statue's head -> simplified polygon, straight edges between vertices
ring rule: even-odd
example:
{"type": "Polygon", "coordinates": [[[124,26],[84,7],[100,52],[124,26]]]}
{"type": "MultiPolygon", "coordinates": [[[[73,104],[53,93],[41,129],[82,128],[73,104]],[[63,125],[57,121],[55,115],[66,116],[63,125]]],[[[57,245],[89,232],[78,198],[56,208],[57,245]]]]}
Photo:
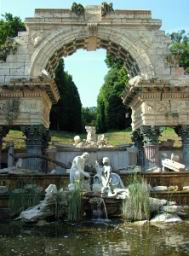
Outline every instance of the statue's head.
{"type": "Polygon", "coordinates": [[[89,158],[89,153],[85,152],[82,154],[82,158],[86,160],[89,158]]]}
{"type": "Polygon", "coordinates": [[[107,157],[103,157],[102,163],[104,164],[102,165],[110,165],[110,159],[107,157]]]}

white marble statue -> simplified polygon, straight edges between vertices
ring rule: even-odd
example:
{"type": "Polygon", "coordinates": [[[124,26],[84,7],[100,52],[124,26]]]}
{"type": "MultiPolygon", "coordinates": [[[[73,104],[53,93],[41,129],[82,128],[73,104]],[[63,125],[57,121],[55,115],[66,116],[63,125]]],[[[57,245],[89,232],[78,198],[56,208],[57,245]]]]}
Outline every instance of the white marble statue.
{"type": "MultiPolygon", "coordinates": [[[[73,190],[75,188],[75,184],[77,184],[81,185],[82,188],[83,186],[86,182],[84,181],[84,177],[88,178],[88,179],[90,178],[90,174],[89,173],[84,171],[86,161],[88,160],[89,156],[90,155],[86,152],[81,155],[82,156],[77,156],[73,159],[71,168],[70,169],[70,184],[68,186],[69,190],[73,190]]],[[[86,183],[90,184],[89,183],[89,182],[86,183]]]]}
{"type": "Polygon", "coordinates": [[[102,161],[103,166],[100,166],[98,162],[96,162],[96,169],[97,173],[94,177],[93,182],[93,187],[92,185],[93,191],[94,192],[99,192],[103,194],[105,194],[109,197],[120,196],[126,197],[128,193],[128,192],[127,188],[126,190],[123,183],[119,175],[115,173],[112,172],[112,167],[111,169],[110,161],[108,157],[104,157],[102,161]]]}
{"type": "Polygon", "coordinates": [[[149,79],[147,78],[149,77],[145,74],[142,74],[138,75],[128,80],[130,81],[128,82],[130,86],[136,86],[143,80],[149,79]]]}
{"type": "Polygon", "coordinates": [[[96,128],[93,126],[85,126],[85,127],[87,134],[86,142],[90,144],[91,143],[95,143],[96,141],[96,128]]]}

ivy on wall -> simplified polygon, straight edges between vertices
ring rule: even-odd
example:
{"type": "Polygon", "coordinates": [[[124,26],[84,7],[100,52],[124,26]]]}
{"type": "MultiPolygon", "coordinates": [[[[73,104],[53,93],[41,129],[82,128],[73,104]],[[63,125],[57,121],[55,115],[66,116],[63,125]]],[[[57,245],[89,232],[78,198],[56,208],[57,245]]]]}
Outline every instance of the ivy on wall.
{"type": "Polygon", "coordinates": [[[13,98],[15,99],[11,99],[7,100],[6,105],[6,117],[5,117],[8,124],[9,125],[11,125],[18,116],[19,112],[20,100],[17,98],[13,98]]]}
{"type": "Polygon", "coordinates": [[[85,11],[85,9],[82,4],[78,4],[75,2],[72,4],[71,11],[77,15],[78,16],[84,15],[85,11]]]}
{"type": "Polygon", "coordinates": [[[12,38],[7,38],[4,44],[0,46],[0,60],[2,61],[6,61],[7,56],[11,53],[14,54],[16,53],[18,45],[12,38]]]}
{"type": "Polygon", "coordinates": [[[101,13],[102,17],[107,16],[105,15],[112,13],[110,12],[114,12],[113,5],[114,4],[110,3],[109,4],[106,2],[102,2],[101,7],[101,13]]]}

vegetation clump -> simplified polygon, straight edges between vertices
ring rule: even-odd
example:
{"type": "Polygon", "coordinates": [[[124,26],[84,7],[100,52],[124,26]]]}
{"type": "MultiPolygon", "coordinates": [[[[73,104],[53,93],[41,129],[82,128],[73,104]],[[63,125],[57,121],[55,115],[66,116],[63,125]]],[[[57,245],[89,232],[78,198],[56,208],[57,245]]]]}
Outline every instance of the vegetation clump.
{"type": "Polygon", "coordinates": [[[71,11],[77,15],[78,16],[84,15],[85,11],[85,9],[82,4],[78,4],[75,2],[72,4],[71,11]]]}
{"type": "Polygon", "coordinates": [[[77,183],[75,186],[75,189],[71,191],[70,192],[68,199],[68,219],[69,221],[73,221],[75,222],[80,221],[82,213],[82,206],[81,193],[81,189],[79,185],[77,183]]]}
{"type": "Polygon", "coordinates": [[[28,208],[36,205],[40,202],[42,189],[38,187],[34,184],[27,184],[22,188],[18,188],[10,192],[10,196],[9,205],[10,211],[12,216],[18,215],[20,212],[28,208]]]}
{"type": "Polygon", "coordinates": [[[148,184],[142,178],[140,179],[135,176],[132,181],[130,185],[128,186],[129,192],[129,197],[123,201],[122,210],[123,215],[125,219],[132,221],[142,220],[151,218],[150,217],[150,204],[149,197],[150,197],[148,184]]]}
{"type": "Polygon", "coordinates": [[[103,17],[112,12],[114,12],[113,5],[114,4],[110,3],[109,4],[106,2],[102,2],[101,7],[101,13],[102,17],[103,17]]]}

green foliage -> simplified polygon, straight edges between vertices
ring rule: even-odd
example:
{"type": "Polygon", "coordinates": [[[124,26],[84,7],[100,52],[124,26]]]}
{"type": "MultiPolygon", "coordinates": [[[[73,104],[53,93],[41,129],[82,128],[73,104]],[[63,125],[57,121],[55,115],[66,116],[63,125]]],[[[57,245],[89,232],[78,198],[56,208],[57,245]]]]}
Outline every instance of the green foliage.
{"type": "Polygon", "coordinates": [[[11,125],[12,123],[17,117],[19,113],[19,110],[20,102],[18,98],[13,98],[15,99],[11,99],[6,102],[6,120],[8,125],[11,125]]]}
{"type": "Polygon", "coordinates": [[[143,179],[139,179],[138,177],[134,176],[133,179],[128,187],[129,191],[129,198],[125,199],[123,202],[122,209],[123,217],[124,217],[128,220],[134,221],[138,220],[149,219],[150,217],[150,208],[149,195],[150,197],[148,185],[143,179]]]}
{"type": "Polygon", "coordinates": [[[106,56],[105,63],[107,64],[108,68],[116,68],[118,69],[123,67],[124,65],[123,59],[117,58],[118,57],[112,54],[108,53],[107,54],[107,58],[106,56]]]}
{"type": "Polygon", "coordinates": [[[64,63],[63,59],[61,59],[56,70],[56,75],[55,79],[60,95],[60,99],[58,103],[52,107],[50,115],[50,120],[51,124],[50,128],[54,130],[63,130],[73,132],[80,132],[82,129],[82,117],[81,112],[82,106],[77,88],[73,81],[71,76],[66,72],[64,70],[64,63]]]}
{"type": "Polygon", "coordinates": [[[81,218],[81,211],[82,213],[81,204],[81,190],[79,186],[79,185],[72,191],[70,191],[68,202],[68,219],[69,221],[73,221],[75,222],[80,220],[81,218]]]}
{"type": "Polygon", "coordinates": [[[0,19],[0,60],[6,61],[7,56],[11,53],[15,54],[15,53],[17,49],[17,44],[12,38],[17,36],[18,32],[18,31],[22,31],[25,30],[24,24],[19,17],[13,17],[13,15],[9,13],[4,13],[6,14],[1,16],[3,16],[3,19],[0,19]]]}
{"type": "Polygon", "coordinates": [[[12,217],[13,216],[17,215],[22,211],[28,208],[36,205],[40,202],[41,194],[41,190],[34,184],[27,184],[22,188],[18,188],[10,192],[9,206],[12,217]]]}
{"type": "Polygon", "coordinates": [[[2,46],[6,41],[8,37],[16,37],[19,31],[25,31],[25,27],[23,22],[22,22],[20,18],[15,16],[15,18],[12,14],[8,13],[4,13],[6,14],[1,16],[3,16],[3,19],[0,19],[0,46],[2,46]]]}
{"type": "Polygon", "coordinates": [[[113,5],[112,3],[102,2],[101,7],[101,14],[102,16],[106,16],[108,14],[112,12],[114,12],[113,5]]]}
{"type": "Polygon", "coordinates": [[[180,30],[182,31],[175,32],[170,35],[171,39],[172,39],[172,43],[170,47],[171,52],[173,55],[178,61],[180,66],[182,66],[185,70],[186,73],[189,73],[189,36],[184,30],[180,30]]]}
{"type": "Polygon", "coordinates": [[[75,1],[72,5],[71,10],[72,12],[79,16],[84,15],[85,11],[85,9],[82,4],[77,4],[75,1]]]}
{"type": "Polygon", "coordinates": [[[96,124],[96,107],[85,107],[87,108],[82,108],[82,121],[84,126],[86,125],[95,126],[96,124]]]}
{"type": "Polygon", "coordinates": [[[8,37],[3,45],[0,45],[0,60],[6,61],[7,56],[11,53],[15,54],[17,50],[17,44],[13,39],[9,38],[8,37]]]}
{"type": "Polygon", "coordinates": [[[105,82],[100,91],[97,101],[97,128],[98,132],[104,132],[108,130],[124,129],[130,126],[130,119],[125,118],[126,113],[130,113],[128,107],[123,104],[121,97],[124,90],[128,81],[128,75],[123,63],[120,59],[117,59],[111,55],[107,55],[106,63],[111,68],[105,78],[105,82]]]}

